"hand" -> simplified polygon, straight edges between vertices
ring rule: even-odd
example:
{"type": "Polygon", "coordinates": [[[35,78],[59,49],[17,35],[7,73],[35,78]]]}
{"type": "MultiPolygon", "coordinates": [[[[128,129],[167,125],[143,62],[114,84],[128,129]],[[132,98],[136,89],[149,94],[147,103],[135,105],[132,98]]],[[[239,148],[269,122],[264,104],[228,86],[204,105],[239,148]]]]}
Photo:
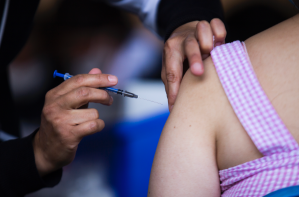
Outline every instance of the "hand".
{"type": "Polygon", "coordinates": [[[170,38],[166,41],[163,52],[163,57],[161,77],[164,83],[168,99],[169,109],[171,111],[176,99],[183,74],[183,62],[187,57],[192,74],[199,76],[203,74],[204,70],[202,59],[203,60],[208,57],[210,52],[213,48],[213,45],[218,46],[225,43],[226,31],[225,27],[223,23],[220,19],[213,19],[210,24],[206,21],[195,21],[187,23],[179,27],[171,34],[170,38]],[[213,40],[213,35],[214,37],[214,43],[213,40]]]}
{"type": "Polygon", "coordinates": [[[49,91],[46,95],[45,102],[41,117],[41,123],[40,128],[36,135],[33,143],[36,165],[41,177],[60,168],[70,163],[74,159],[78,145],[83,137],[101,131],[105,125],[102,119],[98,119],[99,115],[97,109],[83,109],[81,108],[90,102],[94,102],[107,105],[111,105],[113,101],[112,97],[104,90],[96,89],[99,87],[107,87],[117,85],[117,79],[115,76],[104,74],[103,75],[99,69],[92,69],[89,74],[84,74],[75,76],[67,80],[55,88],[49,91]]]}

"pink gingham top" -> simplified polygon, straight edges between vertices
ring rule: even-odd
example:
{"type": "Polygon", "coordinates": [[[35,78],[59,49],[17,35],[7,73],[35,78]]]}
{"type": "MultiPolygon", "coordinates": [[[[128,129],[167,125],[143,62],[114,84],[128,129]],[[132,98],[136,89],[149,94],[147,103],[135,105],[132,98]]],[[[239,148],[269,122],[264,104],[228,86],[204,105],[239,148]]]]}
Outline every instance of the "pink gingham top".
{"type": "Polygon", "coordinates": [[[263,196],[279,189],[291,186],[299,185],[299,147],[295,140],[290,133],[274,109],[259,83],[246,52],[246,48],[239,40],[235,42],[216,47],[211,53],[218,75],[226,94],[238,118],[257,148],[263,155],[263,157],[234,167],[219,171],[222,194],[223,197],[246,196],[257,197],[263,196]]]}

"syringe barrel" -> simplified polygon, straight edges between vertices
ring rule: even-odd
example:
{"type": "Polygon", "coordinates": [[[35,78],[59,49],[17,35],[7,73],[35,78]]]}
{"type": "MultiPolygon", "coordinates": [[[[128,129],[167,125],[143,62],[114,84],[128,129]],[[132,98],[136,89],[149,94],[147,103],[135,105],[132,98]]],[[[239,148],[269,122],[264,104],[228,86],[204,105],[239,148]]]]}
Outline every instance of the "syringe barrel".
{"type": "Polygon", "coordinates": [[[74,77],[68,73],[65,73],[64,76],[64,80],[66,80],[72,77],[74,77]]]}

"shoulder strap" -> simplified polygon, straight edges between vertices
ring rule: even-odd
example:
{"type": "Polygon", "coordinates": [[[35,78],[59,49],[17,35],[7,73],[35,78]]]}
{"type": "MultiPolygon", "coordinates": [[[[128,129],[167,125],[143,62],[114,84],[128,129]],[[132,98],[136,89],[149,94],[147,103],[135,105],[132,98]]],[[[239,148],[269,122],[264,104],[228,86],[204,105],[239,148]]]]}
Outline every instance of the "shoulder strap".
{"type": "Polygon", "coordinates": [[[235,42],[216,47],[211,53],[212,58],[222,85],[231,104],[236,114],[244,128],[260,152],[266,156],[281,152],[286,152],[299,149],[298,145],[278,115],[264,92],[255,74],[242,43],[239,41],[235,41],[235,42]]]}

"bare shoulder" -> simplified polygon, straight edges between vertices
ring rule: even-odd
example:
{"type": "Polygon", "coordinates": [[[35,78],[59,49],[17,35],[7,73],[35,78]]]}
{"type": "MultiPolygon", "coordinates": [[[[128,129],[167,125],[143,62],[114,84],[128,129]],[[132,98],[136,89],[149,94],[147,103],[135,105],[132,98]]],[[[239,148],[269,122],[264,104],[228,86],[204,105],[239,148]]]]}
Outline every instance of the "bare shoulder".
{"type": "Polygon", "coordinates": [[[182,81],[180,89],[174,108],[174,115],[179,111],[180,113],[183,112],[198,119],[200,117],[205,120],[205,124],[209,121],[213,122],[214,128],[211,130],[216,130],[216,127],[219,127],[218,123],[221,123],[220,119],[221,120],[224,114],[225,104],[228,104],[226,97],[220,82],[211,57],[208,57],[204,62],[204,67],[205,71],[203,75],[199,77],[194,75],[188,70],[185,75],[182,81]]]}
{"type": "MultiPolygon", "coordinates": [[[[257,149],[237,118],[229,102],[223,89],[211,58],[207,58],[204,62],[205,72],[203,76],[199,77],[193,76],[189,70],[183,78],[178,96],[173,109],[162,132],[156,152],[152,168],[149,186],[149,196],[220,196],[219,179],[218,170],[225,169],[262,157],[261,153],[257,149]]],[[[299,141],[299,85],[299,15],[292,18],[246,40],[247,49],[252,65],[262,87],[278,113],[297,141],[299,141]]]]}
{"type": "Polygon", "coordinates": [[[298,143],[299,141],[299,121],[298,123],[299,115],[299,85],[299,26],[299,14],[271,28],[252,37],[245,41],[247,50],[253,67],[260,83],[269,99],[279,115],[298,143]]]}
{"type": "Polygon", "coordinates": [[[220,196],[220,190],[218,170],[216,156],[215,132],[217,125],[217,120],[220,116],[222,106],[219,100],[222,100],[216,95],[220,95],[221,88],[211,59],[204,61],[205,69],[205,74],[200,77],[193,76],[190,71],[187,71],[182,82],[178,96],[173,109],[165,125],[160,138],[156,152],[152,168],[149,186],[149,196],[220,196]]]}

